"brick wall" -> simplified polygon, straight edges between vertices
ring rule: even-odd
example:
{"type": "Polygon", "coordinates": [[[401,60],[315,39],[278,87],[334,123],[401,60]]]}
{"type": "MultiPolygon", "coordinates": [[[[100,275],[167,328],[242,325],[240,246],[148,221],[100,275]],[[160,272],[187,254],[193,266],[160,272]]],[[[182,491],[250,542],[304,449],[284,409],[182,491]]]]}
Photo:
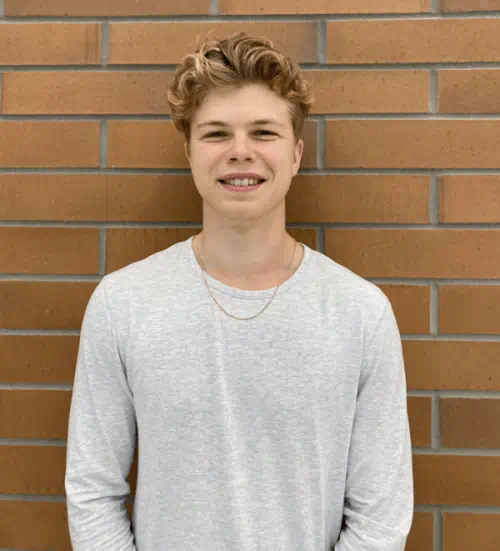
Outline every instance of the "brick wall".
{"type": "Polygon", "coordinates": [[[265,0],[191,0],[184,2],[149,0],[0,0],[0,349],[0,549],[70,549],[64,492],[65,446],[79,331],[87,301],[103,275],[200,232],[203,209],[183,155],[182,140],[168,116],[166,89],[183,54],[211,28],[223,35],[239,29],[266,35],[301,63],[318,99],[305,128],[306,147],[302,167],[287,196],[287,224],[290,234],[381,287],[391,300],[402,333],[413,447],[416,513],[406,551],[496,551],[500,540],[500,399],[500,285],[500,0],[265,0]]]}

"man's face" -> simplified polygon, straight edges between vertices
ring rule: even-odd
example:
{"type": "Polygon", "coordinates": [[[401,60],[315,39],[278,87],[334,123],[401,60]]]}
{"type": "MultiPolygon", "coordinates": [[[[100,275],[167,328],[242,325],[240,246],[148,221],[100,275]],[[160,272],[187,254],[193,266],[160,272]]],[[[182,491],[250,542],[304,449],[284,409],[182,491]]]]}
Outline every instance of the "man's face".
{"type": "Polygon", "coordinates": [[[195,184],[204,202],[204,209],[211,209],[209,215],[223,216],[234,221],[249,221],[263,216],[279,207],[284,208],[284,200],[293,178],[298,172],[303,150],[302,139],[295,144],[288,103],[263,83],[249,83],[240,88],[220,88],[210,91],[195,113],[191,123],[191,141],[186,150],[195,184]],[[256,173],[266,180],[259,188],[249,192],[233,191],[217,181],[230,173],[256,173]],[[212,121],[219,121],[225,124],[204,124],[212,121]],[[273,121],[266,123],[255,123],[260,120],[273,121]]]}

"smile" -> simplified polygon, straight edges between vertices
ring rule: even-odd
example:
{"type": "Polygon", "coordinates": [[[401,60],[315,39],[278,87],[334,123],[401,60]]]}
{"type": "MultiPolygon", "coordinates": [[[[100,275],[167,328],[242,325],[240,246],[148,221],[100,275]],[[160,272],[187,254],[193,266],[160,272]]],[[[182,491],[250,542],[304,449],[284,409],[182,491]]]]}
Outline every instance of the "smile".
{"type": "Polygon", "coordinates": [[[265,181],[262,181],[259,183],[243,185],[238,185],[226,183],[222,179],[218,181],[223,188],[231,192],[244,193],[251,193],[256,191],[262,187],[265,181]]]}

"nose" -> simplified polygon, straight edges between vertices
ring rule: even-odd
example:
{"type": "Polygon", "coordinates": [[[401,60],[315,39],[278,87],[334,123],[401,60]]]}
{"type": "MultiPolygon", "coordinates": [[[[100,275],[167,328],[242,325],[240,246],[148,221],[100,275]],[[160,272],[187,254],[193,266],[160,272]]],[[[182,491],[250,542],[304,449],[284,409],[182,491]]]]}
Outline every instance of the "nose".
{"type": "Polygon", "coordinates": [[[231,145],[229,152],[230,158],[231,161],[250,160],[255,159],[255,155],[250,141],[247,135],[235,135],[234,139],[232,140],[231,145]]]}

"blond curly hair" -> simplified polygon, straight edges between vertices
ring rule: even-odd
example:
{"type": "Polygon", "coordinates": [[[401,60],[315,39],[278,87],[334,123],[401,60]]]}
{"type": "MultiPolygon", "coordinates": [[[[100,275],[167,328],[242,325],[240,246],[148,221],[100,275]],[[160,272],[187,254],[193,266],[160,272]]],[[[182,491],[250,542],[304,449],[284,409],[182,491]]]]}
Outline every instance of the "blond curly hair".
{"type": "Polygon", "coordinates": [[[176,128],[183,133],[189,145],[191,135],[191,122],[195,111],[210,90],[220,87],[238,87],[248,83],[261,82],[266,84],[288,102],[294,136],[296,142],[300,139],[305,119],[314,101],[310,88],[297,63],[274,48],[274,44],[268,39],[255,36],[242,32],[233,34],[223,39],[215,39],[210,33],[197,45],[195,51],[185,56],[176,70],[167,95],[172,117],[176,128]]]}

